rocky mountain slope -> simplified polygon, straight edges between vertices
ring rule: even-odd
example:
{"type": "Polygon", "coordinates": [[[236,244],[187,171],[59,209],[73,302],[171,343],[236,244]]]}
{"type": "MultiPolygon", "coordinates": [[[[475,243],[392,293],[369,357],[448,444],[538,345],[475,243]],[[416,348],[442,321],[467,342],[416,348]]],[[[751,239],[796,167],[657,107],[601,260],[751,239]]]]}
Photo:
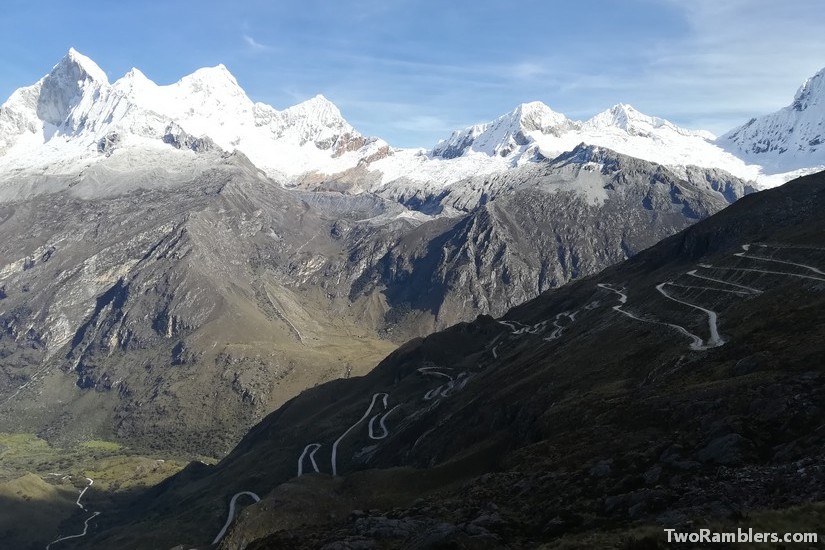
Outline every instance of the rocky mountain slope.
{"type": "Polygon", "coordinates": [[[825,309],[825,229],[820,213],[825,204],[825,172],[753,195],[616,266],[547,293],[512,310],[499,320],[484,316],[402,346],[365,377],[335,381],[304,392],[255,426],[228,457],[212,468],[197,463],[148,492],[103,512],[84,548],[206,547],[215,538],[222,548],[481,548],[662,547],[662,527],[732,529],[747,525],[774,532],[812,531],[820,524],[825,476],[825,438],[822,421],[825,309]],[[236,521],[227,521],[229,499],[244,509],[236,521]]]}
{"type": "MultiPolygon", "coordinates": [[[[170,187],[89,200],[62,193],[45,195],[2,207],[2,298],[0,305],[3,430],[41,433],[53,439],[113,435],[143,446],[223,452],[236,433],[292,394],[321,381],[363,371],[395,346],[375,335],[369,300],[354,304],[325,284],[331,270],[346,263],[346,251],[330,234],[333,223],[347,219],[343,212],[331,220],[264,176],[243,157],[235,155],[170,187]]],[[[386,227],[409,224],[404,220],[376,226],[369,236],[378,244],[386,227]]]]}
{"type": "MultiPolygon", "coordinates": [[[[469,209],[465,193],[484,183],[470,180],[452,188],[456,195],[441,196],[442,208],[454,214],[431,217],[375,195],[288,191],[259,171],[245,156],[210,150],[188,152],[188,170],[139,173],[107,172],[105,162],[86,172],[78,182],[64,190],[4,204],[0,210],[0,354],[0,430],[38,434],[52,440],[118,439],[139,447],[221,455],[255,421],[303,389],[325,380],[364,373],[399,343],[484,313],[497,314],[547,289],[600,270],[717,211],[748,190],[744,183],[728,176],[692,183],[661,167],[604,150],[583,147],[572,154],[515,171],[481,207],[469,209]]],[[[180,154],[174,146],[166,145],[169,155],[180,154]]]]}
{"type": "Polygon", "coordinates": [[[659,240],[725,207],[726,195],[734,199],[754,190],[744,182],[728,175],[713,179],[717,189],[710,188],[707,181],[688,182],[665,168],[599,148],[583,146],[550,162],[527,165],[498,177],[465,179],[437,195],[427,194],[426,187],[414,196],[396,198],[412,208],[469,212],[443,232],[425,240],[421,235],[432,226],[425,225],[403,237],[356,280],[352,294],[381,291],[394,311],[431,312],[435,322],[426,326],[434,330],[472,318],[480,312],[498,315],[541,292],[626,259],[659,240]]]}

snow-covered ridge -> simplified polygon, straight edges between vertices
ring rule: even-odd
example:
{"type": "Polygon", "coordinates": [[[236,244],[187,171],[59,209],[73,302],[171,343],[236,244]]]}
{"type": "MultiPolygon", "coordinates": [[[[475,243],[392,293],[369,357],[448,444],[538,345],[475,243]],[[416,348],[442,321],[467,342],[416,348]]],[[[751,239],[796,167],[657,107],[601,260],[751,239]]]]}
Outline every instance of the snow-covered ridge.
{"type": "Polygon", "coordinates": [[[646,115],[626,104],[619,104],[583,122],[570,120],[539,101],[522,105],[513,111],[489,123],[476,125],[454,133],[449,138],[438,143],[429,153],[430,160],[443,159],[473,158],[475,166],[505,164],[492,161],[492,157],[502,157],[511,168],[541,157],[551,158],[573,149],[580,143],[603,146],[623,154],[666,165],[681,166],[693,165],[711,168],[720,168],[747,179],[757,179],[760,173],[760,166],[750,165],[714,144],[715,136],[709,132],[681,128],[666,120],[646,115]]]}
{"type": "MultiPolygon", "coordinates": [[[[711,132],[682,128],[664,119],[644,114],[627,104],[618,104],[584,122],[571,120],[540,102],[523,104],[511,112],[485,124],[477,124],[456,132],[438,143],[425,155],[396,155],[393,166],[383,168],[394,177],[405,176],[413,180],[436,170],[431,164],[450,160],[456,164],[446,171],[453,178],[460,173],[467,177],[514,167],[541,157],[551,158],[570,150],[582,143],[606,147],[620,153],[680,169],[690,166],[725,170],[738,177],[757,182],[764,187],[776,186],[800,175],[825,168],[825,68],[803,83],[791,104],[775,113],[754,119],[717,139],[711,132]]],[[[385,166],[391,161],[381,161],[385,166]]]]}
{"type": "Polygon", "coordinates": [[[681,128],[670,122],[661,118],[647,115],[640,112],[630,105],[626,104],[618,104],[596,115],[581,125],[582,129],[595,131],[614,128],[622,130],[632,135],[652,136],[659,132],[667,131],[687,137],[697,137],[707,140],[714,140],[715,136],[710,132],[702,130],[693,130],[681,128]]]}

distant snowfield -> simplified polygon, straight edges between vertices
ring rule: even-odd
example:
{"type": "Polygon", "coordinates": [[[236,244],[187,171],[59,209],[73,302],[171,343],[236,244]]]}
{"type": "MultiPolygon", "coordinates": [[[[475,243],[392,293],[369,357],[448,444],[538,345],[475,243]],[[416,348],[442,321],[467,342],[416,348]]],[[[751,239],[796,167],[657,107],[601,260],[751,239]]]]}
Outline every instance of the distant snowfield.
{"type": "Polygon", "coordinates": [[[204,152],[240,151],[271,178],[287,186],[306,177],[321,183],[357,169],[367,176],[361,190],[376,190],[393,182],[413,191],[419,185],[433,190],[473,177],[499,173],[573,150],[580,143],[608,148],[630,156],[677,169],[692,166],[720,169],[765,188],[779,185],[795,177],[825,168],[825,69],[801,86],[791,105],[771,115],[755,119],[718,139],[709,132],[683,129],[661,118],[644,115],[629,105],[619,104],[583,122],[573,121],[540,102],[527,103],[490,122],[457,131],[430,149],[393,149],[381,139],[362,136],[342,116],[338,108],[321,95],[280,112],[267,104],[252,102],[224,65],[198,70],[171,85],[159,86],[135,68],[112,84],[95,62],[72,49],[46,76],[33,85],[16,90],[0,109],[0,200],[14,200],[76,186],[81,181],[86,194],[117,192],[127,185],[125,175],[133,174],[141,186],[168,173],[190,172],[208,163],[197,158],[204,152]]]}

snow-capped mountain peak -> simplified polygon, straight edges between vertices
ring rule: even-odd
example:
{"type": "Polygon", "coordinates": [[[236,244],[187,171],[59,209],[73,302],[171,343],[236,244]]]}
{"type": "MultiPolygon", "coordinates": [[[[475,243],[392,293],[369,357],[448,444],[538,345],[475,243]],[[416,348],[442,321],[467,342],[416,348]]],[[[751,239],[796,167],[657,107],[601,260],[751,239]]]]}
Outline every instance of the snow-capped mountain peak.
{"type": "Polygon", "coordinates": [[[322,95],[316,95],[315,97],[283,110],[279,111],[265,104],[257,103],[254,107],[255,126],[264,128],[279,140],[301,146],[311,143],[320,150],[328,150],[335,145],[339,138],[361,138],[360,134],[345,120],[336,106],[322,95]]]}
{"type": "Polygon", "coordinates": [[[535,101],[521,104],[512,113],[510,118],[513,122],[517,121],[521,130],[527,132],[538,131],[544,134],[557,132],[573,126],[573,123],[564,115],[553,110],[545,104],[539,101],[535,101]]]}
{"type": "Polygon", "coordinates": [[[38,97],[36,112],[38,119],[59,128],[65,126],[67,131],[75,131],[82,122],[81,117],[72,115],[76,108],[87,109],[94,100],[97,91],[109,85],[107,76],[93,61],[72,48],[60,62],[54,66],[49,74],[44,77],[36,84],[38,97]]]}
{"type": "Polygon", "coordinates": [[[385,181],[402,176],[415,181],[439,171],[447,183],[466,177],[497,172],[537,160],[553,158],[584,145],[605,148],[621,154],[677,168],[691,166],[723,169],[745,179],[754,180],[759,174],[759,166],[750,165],[714,144],[715,136],[709,132],[682,128],[664,119],[647,115],[627,104],[620,103],[583,122],[571,120],[539,101],[520,105],[510,112],[486,124],[478,124],[453,133],[448,139],[440,141],[426,156],[397,155],[396,159],[407,159],[408,168],[403,171],[384,162],[380,165],[385,181]],[[446,168],[446,161],[453,163],[446,168]]]}
{"type": "Polygon", "coordinates": [[[545,135],[559,136],[564,132],[577,127],[577,124],[561,114],[554,111],[544,103],[536,101],[521,104],[512,111],[489,123],[475,125],[453,133],[449,138],[438,143],[431,152],[431,156],[446,159],[453,158],[471,153],[478,153],[490,156],[510,157],[515,162],[535,142],[536,136],[545,135]]]}
{"type": "Polygon", "coordinates": [[[116,84],[119,82],[140,82],[151,81],[144,73],[133,66],[123,77],[114,83],[116,84]]]}
{"type": "Polygon", "coordinates": [[[587,127],[598,128],[617,128],[628,131],[639,125],[645,125],[656,128],[669,124],[666,120],[655,117],[651,117],[644,114],[635,109],[632,105],[619,103],[589,119],[586,123],[587,127]]]}
{"type": "Polygon", "coordinates": [[[785,173],[825,165],[825,68],[807,80],[797,91],[791,104],[773,113],[756,118],[720,137],[717,143],[725,149],[748,161],[762,165],[768,174],[785,173]]]}
{"type": "Polygon", "coordinates": [[[330,101],[322,94],[316,94],[314,97],[299,103],[287,109],[288,110],[298,111],[301,110],[316,111],[321,110],[335,113],[336,116],[340,117],[340,111],[335,104],[330,101]]]}
{"type": "Polygon", "coordinates": [[[600,113],[583,123],[570,120],[539,101],[520,105],[514,110],[487,124],[476,125],[452,134],[449,139],[439,142],[430,154],[434,158],[449,159],[463,156],[484,154],[489,157],[506,157],[514,165],[536,158],[536,154],[549,158],[571,150],[581,143],[603,146],[624,154],[664,164],[682,165],[689,164],[721,166],[744,173],[744,163],[739,162],[710,143],[715,137],[709,132],[684,129],[664,119],[647,115],[627,104],[620,103],[600,113]]]}
{"type": "Polygon", "coordinates": [[[64,72],[68,69],[73,68],[84,74],[89,78],[97,82],[105,84],[109,83],[106,73],[91,59],[83,55],[71,47],[62,60],[54,67],[50,76],[58,72],[64,72]]]}
{"type": "Polygon", "coordinates": [[[626,129],[631,125],[631,120],[645,116],[630,105],[620,103],[596,115],[589,120],[588,124],[593,127],[616,127],[626,129]]]}
{"type": "Polygon", "coordinates": [[[632,135],[650,136],[659,131],[666,131],[685,136],[694,136],[709,140],[716,139],[712,133],[705,131],[699,131],[682,128],[662,118],[647,115],[639,111],[629,104],[620,103],[590,118],[583,126],[586,129],[595,131],[615,128],[632,135]]]}
{"type": "Polygon", "coordinates": [[[309,127],[322,127],[347,132],[354,132],[353,128],[346,122],[337,106],[322,95],[318,94],[312,98],[284,110],[280,112],[280,118],[287,126],[302,125],[309,127]]]}
{"type": "Polygon", "coordinates": [[[122,77],[114,82],[112,86],[117,90],[126,95],[138,96],[144,93],[148,89],[153,89],[158,86],[152,81],[142,72],[136,68],[132,68],[122,77]]]}
{"type": "Polygon", "coordinates": [[[176,84],[181,88],[185,89],[194,93],[224,93],[228,92],[237,95],[245,95],[234,76],[222,63],[213,67],[207,67],[199,69],[183,78],[176,84]]]}

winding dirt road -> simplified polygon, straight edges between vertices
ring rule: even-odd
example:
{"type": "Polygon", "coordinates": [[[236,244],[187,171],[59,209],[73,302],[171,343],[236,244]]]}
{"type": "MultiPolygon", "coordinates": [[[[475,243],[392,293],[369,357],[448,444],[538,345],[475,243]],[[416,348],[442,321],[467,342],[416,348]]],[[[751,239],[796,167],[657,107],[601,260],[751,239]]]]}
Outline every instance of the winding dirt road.
{"type": "MultiPolygon", "coordinates": [[[[84,522],[84,527],[81,533],[58,538],[47,545],[45,550],[50,550],[51,546],[57,543],[68,540],[87,536],[89,522],[102,513],[95,510],[84,522]]],[[[90,478],[86,478],[88,482],[87,486],[81,490],[75,504],[84,511],[87,511],[86,507],[80,502],[86,492],[93,484],[93,480],[90,478]]],[[[62,475],[60,474],[48,474],[51,475],[62,475]]]]}
{"type": "Polygon", "coordinates": [[[337,448],[341,441],[354,429],[370,416],[379,396],[383,396],[382,400],[385,411],[388,405],[387,401],[389,394],[381,392],[374,394],[368,407],[360,419],[348,428],[334,443],[332,449],[331,459],[332,475],[337,477],[337,448]]]}
{"type": "Polygon", "coordinates": [[[311,447],[313,448],[309,455],[310,461],[313,468],[316,473],[320,472],[319,468],[315,460],[314,454],[323,446],[318,443],[309,443],[304,449],[298,460],[298,465],[297,476],[299,477],[303,475],[303,467],[304,459],[308,452],[311,447]]]}
{"type": "Polygon", "coordinates": [[[387,417],[401,405],[397,405],[382,415],[379,413],[373,416],[370,420],[368,427],[369,437],[374,440],[378,440],[386,438],[389,434],[389,431],[385,423],[387,417]],[[374,429],[375,421],[379,419],[379,425],[383,435],[376,435],[374,429]]]}
{"type": "Polygon", "coordinates": [[[666,286],[693,290],[730,293],[745,297],[761,294],[763,290],[698,273],[699,269],[777,275],[800,278],[825,282],[825,271],[811,265],[752,254],[750,252],[751,247],[780,250],[784,249],[799,248],[814,250],[825,250],[825,249],[805,247],[785,247],[777,245],[746,244],[742,246],[742,252],[734,253],[733,256],[753,262],[769,262],[804,269],[823,277],[807,274],[747,267],[728,267],[703,263],[697,264],[697,269],[689,270],[685,275],[698,279],[712,282],[733,288],[721,288],[714,286],[685,285],[669,281],[658,284],[655,288],[661,295],[670,300],[703,312],[707,316],[709,337],[706,342],[683,327],[674,324],[642,318],[621,308],[627,301],[627,294],[609,285],[601,283],[596,286],[616,293],[619,297],[619,305],[613,306],[614,310],[638,321],[661,324],[673,328],[691,339],[691,350],[704,350],[724,345],[725,341],[718,332],[718,314],[713,310],[674,296],[665,290],[666,286]]]}
{"type": "Polygon", "coordinates": [[[673,301],[704,312],[708,318],[708,326],[710,338],[705,342],[700,339],[698,345],[695,341],[691,346],[693,350],[703,350],[721,346],[725,343],[719,334],[717,325],[718,317],[717,312],[672,296],[665,291],[664,286],[673,284],[669,282],[665,282],[655,286],[658,292],[665,297],[673,301]]]}
{"type": "Polygon", "coordinates": [[[216,545],[222,539],[235,516],[235,508],[237,499],[242,496],[248,496],[252,498],[256,504],[258,502],[262,499],[256,494],[249,491],[243,491],[234,495],[231,500],[227,519],[221,530],[211,544],[216,545]]]}
{"type": "Polygon", "coordinates": [[[704,344],[703,340],[698,336],[693,334],[683,327],[678,325],[655,320],[651,320],[642,318],[622,309],[622,305],[626,304],[628,299],[626,294],[606,284],[598,283],[598,287],[611,291],[619,295],[619,304],[612,307],[612,309],[632,319],[643,322],[648,323],[664,325],[669,327],[688,337],[692,341],[691,346],[692,349],[700,349],[704,344]]]}

